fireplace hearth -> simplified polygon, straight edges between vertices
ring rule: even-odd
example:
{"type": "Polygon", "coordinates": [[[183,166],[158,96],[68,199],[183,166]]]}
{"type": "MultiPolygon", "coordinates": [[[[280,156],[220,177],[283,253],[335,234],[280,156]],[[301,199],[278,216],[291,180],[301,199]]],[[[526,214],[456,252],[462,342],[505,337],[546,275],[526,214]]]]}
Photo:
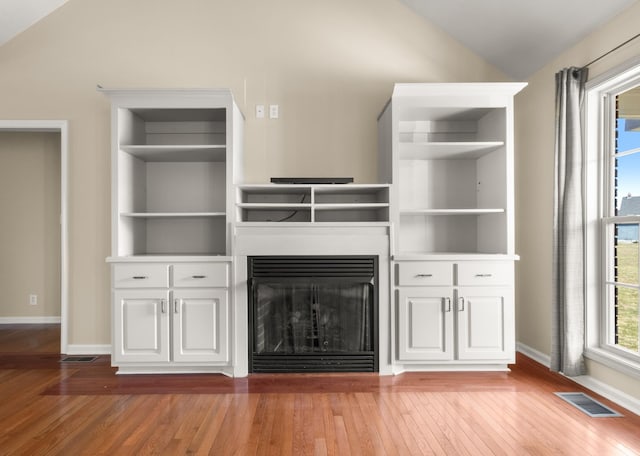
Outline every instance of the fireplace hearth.
{"type": "Polygon", "coordinates": [[[378,266],[376,256],[248,256],[249,318],[249,372],[378,372],[378,291],[376,286],[378,266]]]}

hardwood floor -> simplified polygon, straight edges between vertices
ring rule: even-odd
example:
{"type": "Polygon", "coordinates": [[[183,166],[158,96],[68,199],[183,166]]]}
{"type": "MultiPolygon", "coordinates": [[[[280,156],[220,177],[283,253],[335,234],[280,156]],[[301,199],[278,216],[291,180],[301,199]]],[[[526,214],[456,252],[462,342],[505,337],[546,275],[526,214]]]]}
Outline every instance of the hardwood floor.
{"type": "Polygon", "coordinates": [[[0,353],[60,353],[60,324],[0,324],[0,353]]]}
{"type": "Polygon", "coordinates": [[[640,418],[593,394],[593,396],[625,415],[621,418],[591,418],[555,396],[555,391],[585,391],[581,387],[521,355],[510,373],[415,373],[386,377],[370,374],[260,374],[237,380],[218,375],[176,375],[116,376],[105,355],[90,363],[60,363],[60,355],[41,353],[0,354],[0,455],[131,455],[154,454],[171,455],[194,454],[235,455],[411,455],[415,454],[462,455],[543,455],[550,454],[585,455],[640,454],[640,418]]]}

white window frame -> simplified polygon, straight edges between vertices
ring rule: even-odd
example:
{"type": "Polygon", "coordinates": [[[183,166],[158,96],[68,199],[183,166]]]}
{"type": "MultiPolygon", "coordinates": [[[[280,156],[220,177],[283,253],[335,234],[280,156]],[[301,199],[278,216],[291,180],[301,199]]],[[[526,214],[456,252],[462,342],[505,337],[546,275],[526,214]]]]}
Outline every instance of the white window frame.
{"type": "Polygon", "coordinates": [[[584,141],[585,147],[585,220],[586,224],[585,241],[585,295],[586,301],[585,356],[608,367],[640,379],[640,356],[609,343],[608,337],[613,326],[607,304],[607,289],[606,285],[610,273],[607,259],[611,254],[610,235],[612,216],[610,202],[605,199],[612,175],[610,161],[611,151],[615,146],[615,137],[612,133],[615,129],[615,96],[640,84],[640,57],[621,65],[589,81],[586,85],[584,117],[585,131],[584,141]]]}

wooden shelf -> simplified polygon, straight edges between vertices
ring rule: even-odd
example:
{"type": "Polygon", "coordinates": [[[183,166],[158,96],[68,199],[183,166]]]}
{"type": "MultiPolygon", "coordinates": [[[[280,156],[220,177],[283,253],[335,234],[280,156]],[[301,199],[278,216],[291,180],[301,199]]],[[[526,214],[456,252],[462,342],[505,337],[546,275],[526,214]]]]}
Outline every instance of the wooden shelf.
{"type": "Polygon", "coordinates": [[[400,209],[400,215],[481,215],[490,214],[503,213],[506,211],[501,208],[490,208],[486,209],[474,208],[468,208],[464,209],[400,209]]]}
{"type": "Polygon", "coordinates": [[[253,222],[280,223],[279,221],[266,220],[272,215],[260,214],[264,211],[276,211],[285,212],[298,211],[303,212],[307,220],[300,220],[300,216],[285,219],[290,223],[322,223],[329,222],[354,223],[389,222],[389,184],[346,184],[342,185],[322,184],[259,184],[257,185],[239,185],[237,191],[238,223],[253,222]]]}
{"type": "Polygon", "coordinates": [[[123,217],[142,218],[191,218],[195,217],[199,218],[218,217],[225,217],[227,213],[223,212],[154,212],[150,213],[146,212],[135,212],[133,213],[122,213],[119,215],[123,217]]]}
{"type": "Polygon", "coordinates": [[[121,145],[119,149],[132,155],[145,162],[224,162],[226,158],[226,145],[121,145]]]}
{"type": "Polygon", "coordinates": [[[314,209],[318,211],[327,210],[356,210],[373,209],[388,208],[390,204],[386,203],[336,203],[334,204],[318,204],[314,205],[314,209]]]}
{"type": "Polygon", "coordinates": [[[311,204],[307,203],[290,203],[292,204],[286,203],[238,203],[237,206],[242,209],[267,210],[281,211],[300,210],[311,210],[311,204]]]}
{"type": "Polygon", "coordinates": [[[479,158],[503,146],[505,142],[499,141],[488,141],[486,142],[403,142],[399,143],[400,159],[407,160],[411,159],[416,160],[466,159],[474,159],[479,158]]]}

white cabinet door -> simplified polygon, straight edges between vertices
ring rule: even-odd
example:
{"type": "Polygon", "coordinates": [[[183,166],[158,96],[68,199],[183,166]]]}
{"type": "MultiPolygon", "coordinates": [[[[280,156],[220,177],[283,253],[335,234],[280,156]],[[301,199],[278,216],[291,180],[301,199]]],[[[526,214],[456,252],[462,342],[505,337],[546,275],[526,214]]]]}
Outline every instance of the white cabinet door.
{"type": "Polygon", "coordinates": [[[452,289],[448,287],[406,288],[399,289],[398,298],[398,359],[412,361],[417,360],[453,360],[453,326],[452,289]]]}
{"type": "Polygon", "coordinates": [[[114,363],[127,362],[169,362],[169,341],[168,294],[166,290],[115,290],[113,303],[114,307],[113,353],[114,363]]]}
{"type": "Polygon", "coordinates": [[[458,360],[498,360],[512,362],[515,355],[515,344],[514,313],[512,291],[509,287],[470,287],[459,289],[456,302],[456,311],[458,322],[458,360]]]}
{"type": "Polygon", "coordinates": [[[226,289],[204,289],[200,290],[174,290],[172,313],[173,327],[173,362],[226,362],[229,358],[228,329],[228,298],[226,289]]]}

